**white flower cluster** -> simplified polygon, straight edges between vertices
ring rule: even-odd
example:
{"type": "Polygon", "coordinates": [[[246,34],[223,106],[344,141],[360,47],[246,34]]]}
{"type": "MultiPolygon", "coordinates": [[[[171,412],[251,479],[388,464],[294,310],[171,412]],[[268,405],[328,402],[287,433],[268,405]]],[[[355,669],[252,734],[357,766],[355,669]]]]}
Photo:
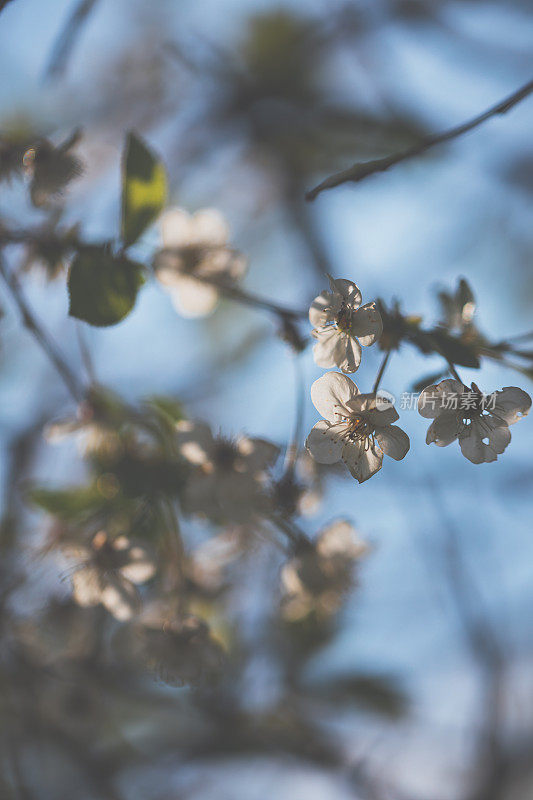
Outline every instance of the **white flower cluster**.
{"type": "MultiPolygon", "coordinates": [[[[329,277],[330,287],[315,298],[308,312],[315,344],[313,350],[316,365],[325,369],[338,368],[342,373],[328,373],[313,384],[311,394],[314,405],[324,418],[314,426],[306,441],[307,450],[318,463],[329,464],[343,460],[356,480],[364,482],[381,469],[384,453],[397,460],[403,459],[411,446],[407,434],[395,424],[399,416],[393,406],[383,407],[375,393],[361,393],[347,375],[358,371],[362,357],[362,348],[377,343],[383,332],[383,321],[375,302],[363,304],[361,292],[353,281],[329,277]]],[[[155,258],[155,274],[169,293],[177,310],[185,316],[201,316],[213,311],[224,288],[234,288],[247,269],[245,259],[228,245],[228,226],[219,211],[206,208],[191,215],[181,209],[172,209],[162,217],[163,247],[155,258]]],[[[417,400],[421,416],[434,419],[425,441],[443,446],[458,438],[463,454],[474,463],[494,461],[510,441],[509,425],[529,412],[531,397],[517,386],[484,395],[474,383],[470,389],[455,378],[425,389],[417,400]]],[[[199,505],[192,496],[198,488],[203,498],[218,495],[217,505],[222,507],[240,482],[243,505],[256,505],[258,486],[255,473],[249,472],[250,485],[246,486],[245,470],[238,470],[235,446],[211,445],[211,453],[220,450],[219,456],[203,462],[201,469],[206,492],[195,486],[189,491],[191,506],[199,505]],[[224,464],[218,470],[216,464],[226,450],[231,463],[229,474],[224,464]],[[229,492],[223,487],[230,473],[232,477],[229,492]]],[[[404,394],[401,408],[413,408],[417,403],[415,394],[409,403],[404,394]]],[[[197,448],[205,446],[205,435],[197,428],[197,448]]],[[[470,316],[474,305],[463,302],[464,288],[460,300],[470,316]]]]}
{"type": "MultiPolygon", "coordinates": [[[[353,477],[361,484],[381,470],[384,453],[397,460],[403,459],[410,447],[409,437],[403,430],[392,424],[400,418],[393,406],[382,408],[375,392],[362,394],[346,374],[331,372],[316,380],[311,389],[311,400],[324,419],[315,425],[307,438],[306,447],[318,462],[328,464],[343,460],[353,477]]],[[[361,346],[370,346],[380,338],[383,328],[381,316],[374,301],[361,306],[362,295],[358,287],[351,281],[342,279],[335,280],[330,277],[330,291],[324,291],[313,301],[309,313],[310,323],[315,326],[312,334],[318,341],[314,348],[314,357],[317,365],[326,368],[337,366],[344,373],[355,373],[361,362],[361,346]]]]}
{"type": "MultiPolygon", "coordinates": [[[[410,447],[409,437],[402,429],[392,424],[399,418],[393,406],[384,407],[376,393],[361,394],[355,384],[343,373],[328,373],[316,381],[311,388],[311,400],[324,418],[314,426],[306,441],[306,448],[319,463],[332,464],[342,459],[351,473],[361,484],[381,469],[384,453],[397,460],[403,459],[410,447]]],[[[531,396],[517,387],[508,387],[490,394],[484,394],[474,382],[469,389],[457,379],[447,379],[438,384],[427,387],[418,398],[418,409],[421,415],[434,420],[427,433],[426,442],[445,446],[458,439],[463,456],[475,464],[494,461],[505,450],[511,439],[509,426],[528,414],[531,406],[531,396]]],[[[383,329],[382,320],[374,302],[361,306],[361,294],[354,282],[330,279],[330,291],[324,291],[313,301],[309,313],[310,322],[315,326],[312,334],[318,341],[314,348],[314,357],[317,365],[325,368],[338,367],[345,373],[356,372],[361,362],[361,345],[368,346],[378,341],[383,329]]],[[[401,407],[414,407],[404,400],[401,407]]]]}
{"type": "Polygon", "coordinates": [[[454,379],[446,379],[435,385],[428,386],[421,394],[418,403],[419,413],[424,417],[433,420],[427,432],[426,444],[434,443],[441,447],[458,440],[463,455],[474,464],[496,461],[498,455],[503,453],[511,439],[509,426],[528,414],[532,403],[531,397],[519,387],[506,387],[489,395],[484,395],[474,382],[469,389],[454,379]],[[490,408],[486,401],[487,397],[491,398],[490,408]]]}
{"type": "Polygon", "coordinates": [[[177,311],[186,317],[197,317],[211,314],[219,301],[220,287],[233,285],[246,273],[247,263],[243,256],[228,246],[229,231],[225,218],[215,209],[202,209],[191,215],[181,208],[168,210],[163,216],[161,222],[163,249],[157,254],[154,267],[156,276],[170,295],[173,304],[177,311]]]}

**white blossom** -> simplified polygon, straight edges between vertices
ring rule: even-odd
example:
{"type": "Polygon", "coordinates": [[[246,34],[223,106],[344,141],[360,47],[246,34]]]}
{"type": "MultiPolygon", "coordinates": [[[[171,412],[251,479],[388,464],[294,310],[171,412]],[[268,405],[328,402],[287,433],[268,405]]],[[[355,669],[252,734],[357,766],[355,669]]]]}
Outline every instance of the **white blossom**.
{"type": "Polygon", "coordinates": [[[253,513],[264,509],[268,499],[266,489],[267,469],[273,464],[279,453],[279,448],[266,440],[242,436],[233,441],[220,436],[214,437],[208,425],[203,423],[183,420],[176,424],[177,445],[181,453],[195,468],[189,477],[182,500],[186,512],[203,514],[212,519],[239,522],[248,520],[253,513]]]}
{"type": "Polygon", "coordinates": [[[283,617],[289,621],[295,621],[314,613],[321,617],[328,617],[339,609],[343,595],[352,585],[354,563],[358,561],[368,552],[368,546],[358,535],[356,530],[349,521],[341,519],[331,523],[320,531],[315,544],[302,544],[297,555],[284,565],[281,574],[283,596],[282,605],[283,617]]]}
{"type": "Polygon", "coordinates": [[[474,464],[496,461],[498,455],[503,453],[511,439],[509,426],[528,414],[531,406],[531,397],[519,387],[506,387],[489,395],[484,395],[475,383],[468,388],[455,379],[445,379],[438,384],[429,386],[421,393],[418,403],[419,413],[424,417],[433,420],[427,432],[426,444],[434,443],[441,447],[446,446],[457,439],[464,456],[474,464]]]}
{"type": "Polygon", "coordinates": [[[203,209],[191,215],[184,210],[178,208],[167,211],[162,217],[161,226],[163,248],[157,255],[155,261],[155,275],[169,293],[174,306],[179,313],[187,317],[203,316],[212,312],[216,306],[219,298],[219,290],[215,284],[232,285],[243,276],[246,270],[246,259],[228,246],[229,229],[222,215],[216,209],[203,209]]]}
{"type": "Polygon", "coordinates": [[[110,539],[104,531],[99,531],[88,546],[77,544],[66,545],[63,549],[65,555],[76,562],[72,577],[73,597],[79,605],[84,607],[102,604],[114,616],[121,621],[129,620],[139,608],[139,596],[135,585],[146,582],[154,576],[156,570],[154,562],[144,547],[131,543],[125,535],[110,539]]]}
{"type": "Polygon", "coordinates": [[[403,430],[392,424],[400,417],[392,406],[381,411],[377,406],[375,394],[361,394],[355,384],[346,375],[330,371],[314,382],[311,388],[311,398],[316,408],[325,418],[313,427],[306,441],[306,448],[319,463],[330,464],[343,460],[354,478],[360,483],[368,479],[381,469],[384,453],[397,460],[403,459],[410,447],[409,437],[403,430]]]}
{"type": "Polygon", "coordinates": [[[318,340],[313,349],[314,359],[318,366],[325,368],[339,367],[344,373],[353,373],[358,369],[361,359],[361,345],[366,346],[372,345],[380,338],[383,329],[381,316],[374,302],[361,306],[362,297],[359,289],[354,283],[343,279],[330,278],[331,291],[323,291],[312,303],[309,312],[309,319],[314,328],[311,335],[318,340]]]}
{"type": "Polygon", "coordinates": [[[97,419],[85,408],[81,406],[76,417],[67,417],[48,424],[44,428],[43,434],[46,441],[51,444],[59,444],[70,436],[74,436],[79,452],[85,456],[93,454],[101,454],[113,455],[118,450],[120,442],[116,430],[97,419]]]}

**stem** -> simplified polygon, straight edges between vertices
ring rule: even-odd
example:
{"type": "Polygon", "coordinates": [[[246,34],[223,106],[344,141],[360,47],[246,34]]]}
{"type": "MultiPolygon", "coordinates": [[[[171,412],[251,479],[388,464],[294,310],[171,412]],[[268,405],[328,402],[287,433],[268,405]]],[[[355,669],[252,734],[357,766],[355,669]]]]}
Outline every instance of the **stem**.
{"type": "Polygon", "coordinates": [[[307,318],[307,311],[298,311],[293,309],[289,309],[233,286],[228,285],[215,280],[194,274],[194,279],[213,286],[217,288],[221,294],[242,304],[259,308],[269,311],[283,318],[287,318],[302,319],[307,318]]]}
{"type": "Polygon", "coordinates": [[[76,377],[57,349],[55,343],[51,340],[34,315],[23,294],[22,289],[14,272],[9,273],[2,258],[0,256],[0,274],[21,314],[24,326],[28,329],[61,377],[73,399],[78,403],[83,397],[83,392],[79,386],[76,377]]]}
{"type": "Polygon", "coordinates": [[[507,112],[533,92],[533,80],[527,83],[505,99],[481,114],[458,126],[449,129],[441,133],[429,136],[417,144],[403,151],[379,159],[366,162],[359,162],[348,168],[333,174],[305,194],[307,200],[313,200],[323,191],[348,182],[356,183],[375,173],[385,171],[399,163],[417,156],[435,146],[458,137],[477,127],[490,118],[507,112]]]}
{"type": "Polygon", "coordinates": [[[76,6],[71,13],[55,45],[45,72],[45,79],[51,79],[56,77],[64,71],[71,53],[81,32],[83,25],[92,11],[98,0],[79,0],[76,6]]]}
{"type": "Polygon", "coordinates": [[[79,322],[76,325],[76,333],[81,357],[89,384],[93,386],[97,383],[96,376],[92,359],[91,354],[87,345],[82,328],[79,322]]]}
{"type": "MultiPolygon", "coordinates": [[[[321,280],[325,275],[334,273],[333,265],[310,217],[310,209],[305,202],[304,195],[304,184],[298,180],[293,180],[287,190],[285,204],[289,215],[312,259],[316,273],[321,280]]],[[[288,164],[286,171],[291,172],[288,164]]]]}
{"type": "Polygon", "coordinates": [[[272,515],[271,520],[281,532],[287,536],[291,543],[295,545],[302,544],[310,544],[310,541],[304,532],[293,523],[288,521],[281,516],[276,515],[272,515]]]}
{"type": "Polygon", "coordinates": [[[377,375],[374,383],[373,390],[374,395],[377,391],[385,371],[392,351],[389,348],[385,353],[377,375]]]}
{"type": "Polygon", "coordinates": [[[503,344],[513,343],[517,343],[532,340],[533,338],[533,330],[526,333],[517,335],[509,338],[503,344]]]}
{"type": "Polygon", "coordinates": [[[295,388],[296,402],[295,425],[292,440],[287,449],[284,472],[284,479],[291,478],[294,472],[301,442],[305,403],[305,398],[304,383],[301,366],[298,353],[294,353],[293,361],[295,374],[295,388]]]}
{"type": "Polygon", "coordinates": [[[452,376],[463,386],[465,386],[464,382],[463,382],[458,373],[454,365],[448,358],[444,356],[445,359],[448,365],[449,370],[452,376]]]}

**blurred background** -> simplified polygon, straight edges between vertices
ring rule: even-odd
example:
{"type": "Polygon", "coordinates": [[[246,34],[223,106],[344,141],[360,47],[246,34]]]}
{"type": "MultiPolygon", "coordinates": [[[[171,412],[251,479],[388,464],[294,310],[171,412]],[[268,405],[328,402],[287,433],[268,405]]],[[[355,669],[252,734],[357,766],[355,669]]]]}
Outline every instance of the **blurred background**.
{"type": "MultiPolygon", "coordinates": [[[[11,0],[0,12],[0,130],[5,138],[26,129],[59,143],[81,129],[76,151],[85,169],[70,185],[58,215],[90,242],[117,237],[120,211],[120,161],[125,133],[134,128],[159,153],[168,170],[171,204],[193,210],[216,206],[230,222],[232,243],[250,259],[245,289],[286,306],[303,310],[326,285],[324,272],[356,281],[366,302],[379,296],[434,325],[442,315],[435,294],[465,276],[477,297],[476,325],[494,341],[524,333],[532,327],[533,102],[528,100],[458,140],[361,183],[337,188],[306,204],[305,192],[325,176],[352,163],[388,154],[480,113],[532,78],[533,17],[531,4],[522,0],[299,0],[280,2],[241,0],[11,0]]],[[[476,466],[463,459],[456,445],[441,450],[424,444],[427,424],[413,409],[399,410],[412,447],[404,462],[389,461],[372,480],[359,486],[340,470],[319,471],[312,511],[300,524],[313,533],[333,518],[350,518],[370,549],[334,626],[307,651],[301,665],[304,683],[315,688],[300,704],[313,726],[289,729],[286,721],[264,734],[238,736],[237,706],[255,732],[254,719],[271,718],[285,690],[267,633],[279,555],[262,545],[233,599],[233,614],[247,632],[248,661],[217,725],[189,714],[198,690],[156,682],[134,689],[136,715],[127,696],[108,701],[100,683],[62,707],[64,684],[40,670],[38,679],[10,666],[11,638],[5,638],[2,686],[4,794],[5,798],[191,798],[353,798],[525,798],[533,796],[533,584],[531,420],[514,427],[511,445],[498,462],[476,466]],[[57,715],[56,737],[35,735],[46,714],[57,715]],[[337,687],[337,701],[327,704],[316,687],[337,687]]],[[[69,318],[65,280],[33,267],[23,277],[27,298],[75,371],[84,374],[83,350],[88,350],[98,382],[134,404],[147,395],[172,397],[218,432],[268,438],[284,448],[294,435],[297,399],[303,385],[306,395],[300,445],[317,418],[307,390],[320,373],[309,348],[295,361],[272,315],[225,300],[207,320],[182,319],[156,281],[145,285],[129,318],[114,328],[97,330],[69,318]]],[[[22,502],[27,483],[51,486],[81,483],[87,471],[72,438],[53,446],[42,439],[43,425],[74,414],[72,401],[5,296],[0,324],[0,429],[4,519],[17,520],[25,544],[15,566],[5,557],[2,576],[5,613],[27,627],[56,602],[68,610],[69,586],[63,567],[39,554],[50,520],[22,502]],[[14,591],[10,578],[21,570],[25,580],[14,591]]],[[[398,398],[418,380],[442,368],[440,360],[405,347],[393,355],[382,385],[398,398]]],[[[0,212],[3,225],[20,228],[43,225],[51,212],[32,206],[20,180],[0,183],[0,212]]],[[[502,365],[484,361],[482,371],[461,368],[461,377],[489,392],[513,384],[531,392],[531,380],[502,365]]],[[[355,382],[369,392],[382,356],[377,348],[366,349],[355,382]]],[[[155,225],[134,249],[138,260],[148,259],[160,241],[155,225]]],[[[91,681],[91,671],[78,674],[77,685],[91,681]]]]}

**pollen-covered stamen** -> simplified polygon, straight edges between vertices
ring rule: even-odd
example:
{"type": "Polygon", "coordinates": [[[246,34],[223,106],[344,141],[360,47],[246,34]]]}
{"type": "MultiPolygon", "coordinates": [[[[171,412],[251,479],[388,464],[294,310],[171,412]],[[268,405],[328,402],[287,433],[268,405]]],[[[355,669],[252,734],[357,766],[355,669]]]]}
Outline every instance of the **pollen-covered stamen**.
{"type": "Polygon", "coordinates": [[[353,313],[353,309],[347,303],[343,302],[339,311],[336,318],[335,322],[337,329],[342,332],[347,333],[351,330],[353,313]]]}
{"type": "Polygon", "coordinates": [[[352,415],[346,414],[346,410],[339,405],[335,407],[343,409],[340,411],[336,411],[335,415],[341,418],[337,422],[344,422],[347,426],[334,438],[334,442],[343,439],[351,442],[364,441],[365,451],[375,444],[374,436],[375,428],[363,415],[352,415]]]}

